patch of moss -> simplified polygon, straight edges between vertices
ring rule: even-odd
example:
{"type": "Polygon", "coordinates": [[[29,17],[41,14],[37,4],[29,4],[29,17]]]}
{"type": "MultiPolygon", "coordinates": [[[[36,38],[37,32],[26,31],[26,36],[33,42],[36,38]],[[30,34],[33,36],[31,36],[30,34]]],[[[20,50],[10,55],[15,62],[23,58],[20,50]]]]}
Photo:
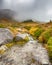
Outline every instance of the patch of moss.
{"type": "Polygon", "coordinates": [[[4,45],[7,46],[9,48],[13,46],[15,44],[13,43],[9,43],[4,45]]]}
{"type": "Polygon", "coordinates": [[[28,42],[24,40],[19,40],[21,41],[16,41],[15,44],[19,46],[22,46],[28,42]]]}
{"type": "Polygon", "coordinates": [[[27,42],[29,41],[29,37],[27,35],[24,40],[27,42]]]}

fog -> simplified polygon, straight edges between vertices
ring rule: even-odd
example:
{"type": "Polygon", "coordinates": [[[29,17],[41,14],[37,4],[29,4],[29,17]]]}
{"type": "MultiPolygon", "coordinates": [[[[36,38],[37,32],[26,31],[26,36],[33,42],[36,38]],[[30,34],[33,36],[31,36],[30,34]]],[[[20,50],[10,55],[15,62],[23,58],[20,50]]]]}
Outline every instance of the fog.
{"type": "Polygon", "coordinates": [[[21,21],[29,19],[31,19],[35,21],[35,20],[43,22],[49,22],[47,21],[52,20],[52,0],[0,0],[0,9],[9,9],[15,12],[15,15],[13,17],[17,20],[21,21]]]}

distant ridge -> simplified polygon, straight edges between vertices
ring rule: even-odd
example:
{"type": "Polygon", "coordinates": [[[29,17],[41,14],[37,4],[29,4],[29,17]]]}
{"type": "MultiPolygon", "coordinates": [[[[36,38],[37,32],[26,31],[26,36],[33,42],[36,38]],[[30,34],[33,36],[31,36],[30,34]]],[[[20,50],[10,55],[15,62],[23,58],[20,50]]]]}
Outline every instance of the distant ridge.
{"type": "Polygon", "coordinates": [[[31,23],[35,21],[32,20],[27,20],[23,21],[23,23],[31,23]]]}

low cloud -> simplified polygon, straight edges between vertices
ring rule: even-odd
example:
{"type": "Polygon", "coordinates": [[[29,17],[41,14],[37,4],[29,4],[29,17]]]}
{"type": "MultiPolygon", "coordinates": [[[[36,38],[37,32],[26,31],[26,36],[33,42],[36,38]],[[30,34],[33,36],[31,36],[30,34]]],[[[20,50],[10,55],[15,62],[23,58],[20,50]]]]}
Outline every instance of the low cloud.
{"type": "Polygon", "coordinates": [[[35,22],[35,20],[44,21],[50,21],[48,20],[52,19],[52,2],[51,4],[52,0],[0,0],[0,9],[10,9],[16,13],[15,15],[15,19],[20,20],[18,21],[22,21],[28,19],[33,19],[35,22]]]}

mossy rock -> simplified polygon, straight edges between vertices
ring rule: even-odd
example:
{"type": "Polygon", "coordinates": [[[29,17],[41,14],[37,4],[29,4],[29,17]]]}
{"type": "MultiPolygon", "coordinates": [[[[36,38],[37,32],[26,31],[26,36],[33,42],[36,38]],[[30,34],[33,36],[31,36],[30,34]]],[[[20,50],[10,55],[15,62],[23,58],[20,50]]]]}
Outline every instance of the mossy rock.
{"type": "Polygon", "coordinates": [[[29,37],[27,35],[24,40],[27,42],[29,41],[29,37]]]}
{"type": "Polygon", "coordinates": [[[48,51],[49,55],[51,61],[52,59],[52,37],[50,37],[47,43],[48,49],[48,51]]]}
{"type": "Polygon", "coordinates": [[[20,40],[20,41],[15,42],[15,45],[20,46],[22,46],[26,44],[28,42],[24,40],[20,40]]]}

